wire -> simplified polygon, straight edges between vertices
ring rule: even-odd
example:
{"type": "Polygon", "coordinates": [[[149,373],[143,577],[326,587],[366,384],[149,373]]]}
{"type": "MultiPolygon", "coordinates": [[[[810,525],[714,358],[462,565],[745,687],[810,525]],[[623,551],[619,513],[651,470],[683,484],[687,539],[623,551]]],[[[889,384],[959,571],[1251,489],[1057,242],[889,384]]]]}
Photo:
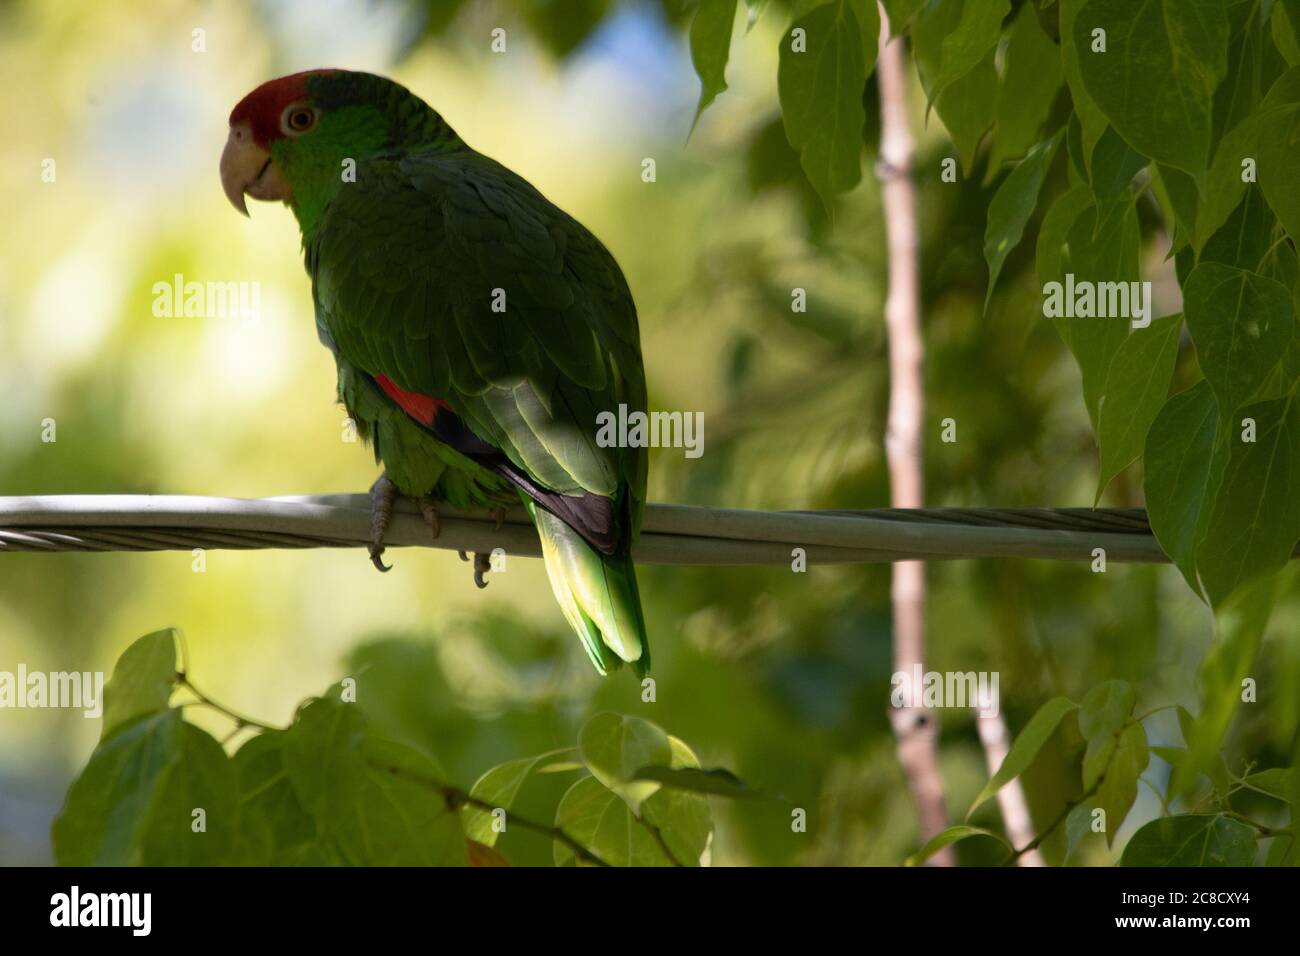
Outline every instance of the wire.
{"type": "MultiPolygon", "coordinates": [[[[809,565],[973,558],[1031,558],[1092,561],[1096,547],[1112,562],[1168,562],[1140,509],[1058,509],[946,508],[766,512],[650,503],[634,554],[639,563],[683,565],[790,565],[800,547],[809,565]]],[[[365,547],[370,537],[370,496],[341,494],[253,499],[160,495],[67,495],[0,498],[0,552],[79,552],[217,549],[284,549],[365,547]]],[[[522,509],[509,511],[499,531],[491,515],[439,508],[441,531],[436,540],[412,503],[398,502],[385,542],[389,546],[421,546],[486,553],[500,547],[508,556],[541,556],[537,534],[522,509]]]]}

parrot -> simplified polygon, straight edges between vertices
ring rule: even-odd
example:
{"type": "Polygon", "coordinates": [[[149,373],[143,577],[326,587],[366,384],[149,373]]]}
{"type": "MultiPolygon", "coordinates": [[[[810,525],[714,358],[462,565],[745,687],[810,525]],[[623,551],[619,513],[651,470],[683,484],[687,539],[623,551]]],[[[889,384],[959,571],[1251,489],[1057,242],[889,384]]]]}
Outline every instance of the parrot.
{"type": "MultiPolygon", "coordinates": [[[[233,109],[219,167],[224,195],[246,217],[246,198],[286,204],[299,225],[319,341],[335,356],[338,397],[383,471],[371,490],[371,561],[383,572],[383,542],[398,495],[416,501],[435,539],[439,532],[438,505],[487,509],[500,529],[505,506],[522,503],[539,536],[545,567],[559,608],[601,676],[627,663],[642,678],[651,664],[647,632],[631,551],[644,519],[648,465],[645,448],[598,440],[597,417],[621,406],[644,413],[647,397],[636,307],[628,283],[613,256],[596,237],[518,174],[467,145],[438,112],[401,84],[376,74],[320,68],[267,81],[246,95],[233,109]]],[[[481,553],[474,555],[474,582],[482,588],[491,562],[481,553]]]]}

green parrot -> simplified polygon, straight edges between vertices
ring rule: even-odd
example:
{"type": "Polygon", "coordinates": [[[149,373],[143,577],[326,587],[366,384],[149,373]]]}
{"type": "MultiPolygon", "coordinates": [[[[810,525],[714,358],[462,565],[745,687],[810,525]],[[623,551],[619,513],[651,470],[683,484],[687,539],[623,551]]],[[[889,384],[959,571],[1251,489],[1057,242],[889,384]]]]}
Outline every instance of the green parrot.
{"type": "MultiPolygon", "coordinates": [[[[546,568],[558,603],[601,675],[627,662],[643,677],[651,661],[632,555],[645,509],[647,458],[644,448],[605,447],[597,441],[597,416],[620,406],[645,411],[646,389],[634,299],[615,259],[592,234],[515,173],[469,147],[434,110],[404,87],[381,76],[340,70],[314,70],[271,80],[244,97],[232,111],[220,168],[224,191],[235,208],[247,216],[245,197],[287,203],[300,225],[319,338],[337,360],[339,398],[384,466],[374,487],[371,559],[382,571],[383,540],[398,493],[415,499],[436,537],[437,503],[494,509],[522,501],[538,530],[546,568]]],[[[475,582],[484,587],[487,557],[475,554],[475,582]]]]}

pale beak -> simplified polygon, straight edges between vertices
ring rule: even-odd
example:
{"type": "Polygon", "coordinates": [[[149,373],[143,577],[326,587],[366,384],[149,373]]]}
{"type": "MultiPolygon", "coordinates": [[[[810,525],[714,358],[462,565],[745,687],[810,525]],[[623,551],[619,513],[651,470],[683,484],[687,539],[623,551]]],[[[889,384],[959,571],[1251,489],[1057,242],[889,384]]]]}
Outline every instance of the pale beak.
{"type": "Polygon", "coordinates": [[[232,126],[221,157],[219,168],[224,192],[234,208],[242,214],[248,216],[245,194],[256,199],[289,201],[291,190],[269,152],[257,145],[246,122],[232,126]]]}

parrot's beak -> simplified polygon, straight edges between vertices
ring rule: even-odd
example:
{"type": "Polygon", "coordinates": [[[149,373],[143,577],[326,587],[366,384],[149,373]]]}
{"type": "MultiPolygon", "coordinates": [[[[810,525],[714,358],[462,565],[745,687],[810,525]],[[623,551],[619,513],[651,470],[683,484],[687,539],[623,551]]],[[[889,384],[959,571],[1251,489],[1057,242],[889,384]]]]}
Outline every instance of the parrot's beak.
{"type": "Polygon", "coordinates": [[[243,215],[248,216],[245,195],[258,199],[288,201],[291,195],[290,189],[281,172],[268,151],[257,145],[246,122],[232,125],[220,162],[220,173],[224,191],[231,204],[243,215]]]}

